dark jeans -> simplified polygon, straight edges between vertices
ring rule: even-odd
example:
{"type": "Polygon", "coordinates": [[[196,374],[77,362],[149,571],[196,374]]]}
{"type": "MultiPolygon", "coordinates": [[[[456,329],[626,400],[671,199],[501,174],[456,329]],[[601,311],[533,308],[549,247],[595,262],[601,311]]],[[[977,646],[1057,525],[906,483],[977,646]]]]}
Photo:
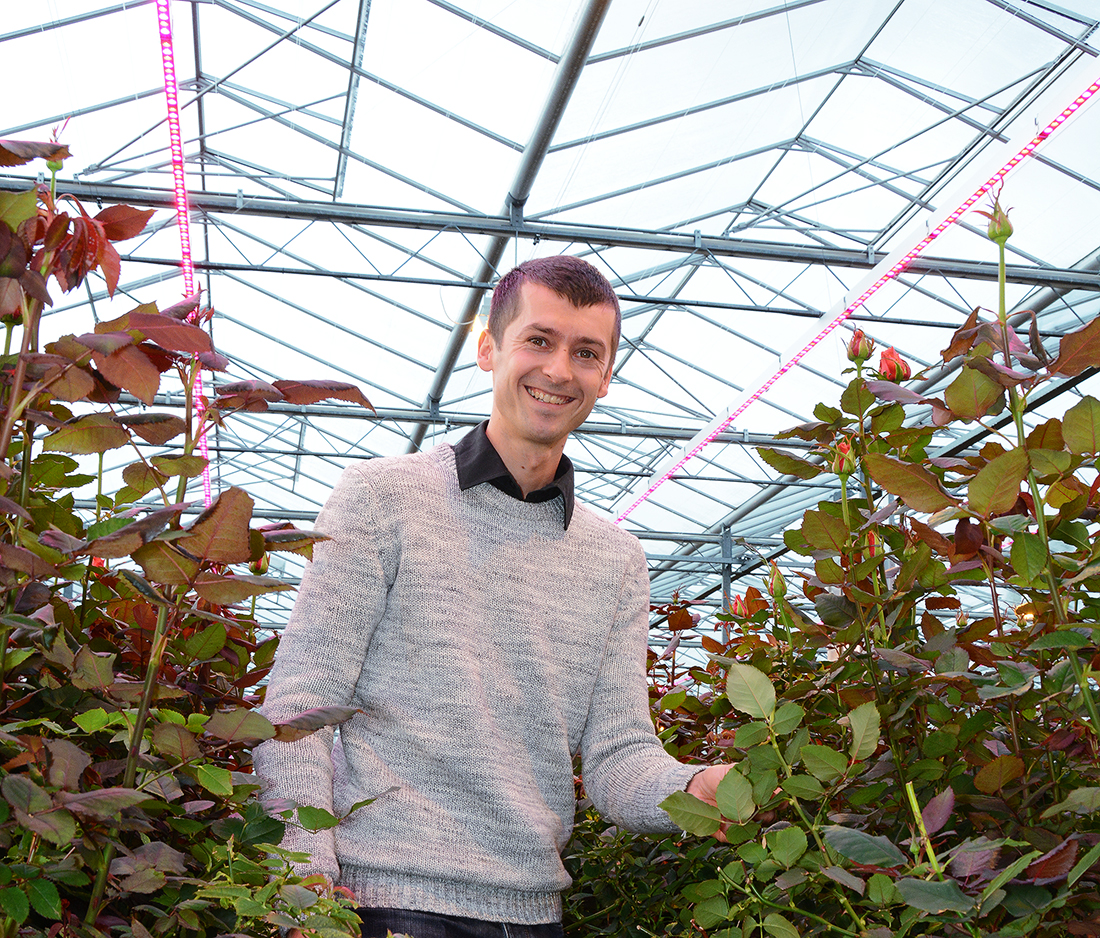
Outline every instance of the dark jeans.
{"type": "Polygon", "coordinates": [[[527,925],[484,921],[411,910],[376,908],[358,908],[357,912],[363,921],[362,938],[386,938],[387,931],[419,938],[562,938],[563,934],[561,923],[527,925]]]}

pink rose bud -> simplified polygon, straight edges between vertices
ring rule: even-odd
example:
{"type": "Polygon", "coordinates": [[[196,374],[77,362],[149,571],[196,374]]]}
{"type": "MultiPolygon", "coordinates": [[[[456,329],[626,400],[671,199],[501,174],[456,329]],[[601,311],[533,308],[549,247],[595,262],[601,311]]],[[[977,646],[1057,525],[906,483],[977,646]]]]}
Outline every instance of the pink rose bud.
{"type": "Polygon", "coordinates": [[[898,382],[909,379],[911,375],[911,367],[892,347],[881,353],[878,371],[882,378],[889,381],[898,382]]]}
{"type": "Polygon", "coordinates": [[[847,347],[847,356],[850,361],[858,363],[862,363],[870,359],[874,350],[874,341],[865,335],[862,330],[856,329],[853,333],[847,347]]]}
{"type": "Polygon", "coordinates": [[[832,471],[838,475],[846,476],[851,474],[855,471],[856,465],[855,457],[851,453],[850,443],[841,439],[836,445],[836,453],[832,465],[832,471]]]}

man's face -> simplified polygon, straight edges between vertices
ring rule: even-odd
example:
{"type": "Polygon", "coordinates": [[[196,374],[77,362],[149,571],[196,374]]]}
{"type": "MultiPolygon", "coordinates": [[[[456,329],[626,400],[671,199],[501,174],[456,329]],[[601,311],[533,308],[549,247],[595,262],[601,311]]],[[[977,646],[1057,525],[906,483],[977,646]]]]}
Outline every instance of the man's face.
{"type": "Polygon", "coordinates": [[[611,372],[615,310],[609,305],[577,307],[544,285],[528,282],[521,287],[518,314],[505,330],[498,348],[487,330],[481,334],[478,346],[478,365],[493,374],[493,413],[490,421],[496,431],[512,443],[556,447],[563,446],[568,434],[586,419],[598,399],[607,393],[611,372]]]}

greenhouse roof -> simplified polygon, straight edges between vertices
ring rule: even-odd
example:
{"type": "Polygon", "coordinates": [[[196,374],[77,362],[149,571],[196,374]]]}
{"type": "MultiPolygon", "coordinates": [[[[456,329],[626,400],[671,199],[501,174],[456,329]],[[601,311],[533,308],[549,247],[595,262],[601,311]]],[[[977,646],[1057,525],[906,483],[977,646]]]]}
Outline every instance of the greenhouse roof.
{"type": "MultiPolygon", "coordinates": [[[[474,340],[492,283],[518,261],[555,252],[583,255],[607,273],[623,302],[623,336],[611,389],[570,444],[582,500],[645,539],[655,599],[705,599],[711,612],[769,557],[788,564],[782,536],[808,506],[837,496],[837,477],[783,477],[757,454],[782,429],[811,420],[816,402],[836,405],[847,378],[846,342],[855,327],[924,370],[920,389],[941,389],[951,370],[936,367],[940,351],[974,308],[996,306],[996,254],[974,209],[988,208],[987,185],[999,177],[1017,230],[1008,247],[1009,310],[1033,309],[1046,344],[1095,317],[1100,296],[1100,112],[1092,95],[1100,78],[1099,6],[1092,0],[693,0],[468,0],[161,0],[170,10],[192,254],[217,348],[234,363],[217,381],[327,378],[359,385],[377,413],[340,401],[236,415],[209,438],[214,489],[241,484],[256,498],[256,517],[308,525],[348,462],[455,440],[489,413],[491,383],[474,361],[474,340]]],[[[42,327],[52,335],[83,331],[144,301],[168,306],[185,294],[158,13],[154,0],[49,0],[7,5],[0,21],[0,53],[19,83],[8,96],[0,138],[62,141],[71,149],[57,185],[91,204],[125,203],[157,209],[145,235],[123,244],[122,280],[113,299],[100,279],[56,301],[42,327]]],[[[1061,383],[1027,418],[1062,411],[1095,380],[1089,374],[1061,383]]],[[[977,424],[940,433],[936,452],[963,452],[989,432],[977,424]]],[[[0,189],[25,189],[42,164],[7,169],[0,189]]],[[[284,620],[289,600],[273,598],[262,612],[272,625],[284,620]]],[[[180,407],[181,395],[166,388],[155,406],[180,407]]]]}

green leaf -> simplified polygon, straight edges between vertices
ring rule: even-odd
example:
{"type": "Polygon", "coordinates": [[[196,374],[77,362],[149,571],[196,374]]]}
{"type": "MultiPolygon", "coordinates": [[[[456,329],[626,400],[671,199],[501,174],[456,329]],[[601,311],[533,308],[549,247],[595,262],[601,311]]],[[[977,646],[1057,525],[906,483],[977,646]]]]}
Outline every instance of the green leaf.
{"type": "Polygon", "coordinates": [[[864,378],[855,378],[850,382],[842,393],[840,402],[843,411],[858,417],[863,416],[876,402],[876,397],[868,388],[864,378]]]}
{"type": "Polygon", "coordinates": [[[274,726],[259,712],[246,708],[236,708],[230,711],[216,711],[204,727],[205,731],[221,739],[232,742],[244,740],[264,740],[272,738],[275,734],[274,726]]]}
{"type": "Polygon", "coordinates": [[[20,924],[24,922],[29,914],[30,908],[28,897],[22,889],[15,887],[0,888],[0,907],[6,915],[20,924]]]}
{"type": "Polygon", "coordinates": [[[826,746],[820,745],[808,745],[802,747],[800,755],[807,770],[821,782],[828,783],[843,777],[848,767],[848,759],[842,754],[826,746]]]}
{"type": "Polygon", "coordinates": [[[806,512],[803,518],[802,529],[803,534],[808,544],[818,550],[828,550],[839,553],[844,550],[848,540],[849,534],[848,528],[842,520],[824,512],[811,510],[806,512]]]}
{"type": "Polygon", "coordinates": [[[1074,790],[1062,801],[1044,811],[1041,817],[1045,820],[1060,813],[1067,812],[1083,815],[1090,815],[1100,811],[1100,787],[1083,787],[1074,790]]]}
{"type": "Polygon", "coordinates": [[[970,508],[981,516],[986,517],[1008,511],[1016,502],[1020,493],[1020,485],[1027,473],[1028,463],[1026,451],[1018,448],[1010,450],[995,457],[984,466],[970,483],[968,493],[970,508]]]}
{"type": "Polygon", "coordinates": [[[825,838],[828,845],[838,853],[854,862],[866,865],[890,868],[901,866],[907,862],[906,856],[891,842],[883,836],[873,836],[858,830],[835,825],[825,828],[825,838]]]}
{"type": "Polygon", "coordinates": [[[811,776],[805,775],[795,775],[784,780],[781,784],[781,788],[786,792],[796,798],[809,801],[820,801],[824,795],[824,790],[820,782],[811,776]]]}
{"type": "Polygon", "coordinates": [[[748,749],[764,741],[769,737],[770,731],[766,723],[760,722],[750,722],[737,728],[734,739],[734,746],[743,749],[748,749]]]}
{"type": "Polygon", "coordinates": [[[93,733],[102,729],[108,725],[110,718],[103,708],[95,708],[78,714],[73,717],[73,722],[86,733],[93,733]]]}
{"type": "Polygon", "coordinates": [[[718,895],[703,900],[695,905],[692,910],[692,916],[699,927],[705,930],[713,928],[720,923],[727,920],[730,911],[728,902],[724,896],[718,895]]]}
{"type": "Polygon", "coordinates": [[[972,367],[964,366],[957,377],[945,391],[944,399],[949,409],[959,418],[969,421],[986,415],[997,401],[1002,398],[1003,390],[1000,384],[972,367]]]}
{"type": "Polygon", "coordinates": [[[30,904],[38,914],[46,918],[57,920],[61,920],[62,908],[58,891],[54,883],[42,878],[28,880],[26,885],[30,904]]]}
{"type": "Polygon", "coordinates": [[[757,451],[765,463],[785,475],[792,475],[800,479],[809,480],[820,474],[824,469],[823,465],[814,463],[795,456],[785,451],[766,447],[758,447],[757,451]]]}
{"type": "Polygon", "coordinates": [[[765,917],[762,924],[767,934],[776,938],[799,938],[800,933],[789,920],[779,913],[772,912],[765,917]]]}
{"type": "Polygon", "coordinates": [[[214,623],[201,631],[195,633],[187,639],[184,645],[184,650],[188,657],[197,662],[209,660],[215,657],[225,645],[227,637],[226,627],[220,623],[214,623]]]}
{"type": "Polygon", "coordinates": [[[1055,450],[1040,448],[1033,449],[1029,448],[1027,452],[1033,470],[1038,478],[1063,476],[1070,468],[1073,460],[1070,454],[1062,450],[1055,450]]]}
{"type": "Polygon", "coordinates": [[[1098,843],[1081,858],[1075,865],[1068,875],[1067,880],[1067,885],[1071,887],[1080,879],[1082,875],[1090,869],[1100,858],[1100,843],[1098,843]]]}
{"type": "Polygon", "coordinates": [[[201,786],[213,794],[223,796],[231,796],[233,788],[232,777],[230,770],[207,764],[198,764],[194,769],[197,779],[201,786]]]}
{"type": "Polygon", "coordinates": [[[770,719],[775,711],[775,690],[769,678],[760,671],[750,665],[734,662],[729,668],[727,679],[727,696],[732,706],[736,709],[758,719],[770,719]]]}
{"type": "Polygon", "coordinates": [[[821,871],[824,875],[836,882],[846,886],[854,891],[861,896],[865,894],[866,886],[864,881],[847,870],[841,867],[835,866],[822,867],[821,871]]]}
{"type": "Polygon", "coordinates": [[[1058,648],[1080,648],[1091,644],[1090,638],[1080,632],[1069,629],[1065,629],[1041,635],[1027,647],[1032,650],[1058,648]]]}
{"type": "Polygon", "coordinates": [[[955,500],[944,492],[937,478],[930,472],[918,464],[899,461],[878,453],[868,453],[864,458],[864,466],[875,482],[888,492],[902,499],[909,507],[922,512],[935,512],[956,504],[955,500]]]}
{"type": "Polygon", "coordinates": [[[716,794],[717,806],[723,817],[740,824],[750,821],[756,810],[751,783],[735,769],[730,769],[723,778],[717,787],[716,794]]]}
{"type": "Polygon", "coordinates": [[[808,840],[806,834],[800,827],[790,826],[766,834],[766,845],[770,855],[785,868],[792,868],[808,849],[808,840]]]}
{"type": "Polygon", "coordinates": [[[912,878],[901,878],[895,882],[895,886],[907,905],[931,913],[942,913],[948,911],[954,911],[964,913],[974,909],[975,900],[963,892],[954,880],[930,881],[912,878]]]}
{"type": "Polygon", "coordinates": [[[1030,583],[1043,574],[1045,570],[1048,556],[1038,535],[1027,532],[1021,532],[1014,537],[1010,555],[1011,562],[1018,576],[1030,583]]]}
{"type": "Polygon", "coordinates": [[[1093,454],[1100,451],[1100,401],[1091,396],[1086,396],[1065,413],[1062,419],[1062,430],[1065,443],[1072,454],[1093,454]]]}
{"type": "MultiPolygon", "coordinates": [[[[686,832],[702,836],[708,836],[718,831],[721,823],[721,815],[718,808],[707,804],[683,791],[677,791],[662,801],[659,806],[669,815],[672,822],[686,832]]],[[[299,807],[299,819],[305,809],[299,807]]],[[[731,771],[731,775],[736,773],[731,771]]]]}
{"type": "Polygon", "coordinates": [[[789,701],[782,705],[776,710],[772,725],[774,733],[778,736],[783,736],[792,732],[798,727],[805,715],[805,711],[799,704],[789,701]]]}
{"type": "Polygon", "coordinates": [[[43,450],[76,454],[100,453],[127,445],[130,439],[129,434],[106,414],[92,414],[72,419],[45,437],[43,443],[43,450]]]}
{"type": "Polygon", "coordinates": [[[851,711],[848,716],[849,726],[852,732],[852,741],[849,751],[852,760],[857,761],[864,760],[871,757],[877,749],[881,730],[881,720],[874,702],[868,701],[851,711]]]}

